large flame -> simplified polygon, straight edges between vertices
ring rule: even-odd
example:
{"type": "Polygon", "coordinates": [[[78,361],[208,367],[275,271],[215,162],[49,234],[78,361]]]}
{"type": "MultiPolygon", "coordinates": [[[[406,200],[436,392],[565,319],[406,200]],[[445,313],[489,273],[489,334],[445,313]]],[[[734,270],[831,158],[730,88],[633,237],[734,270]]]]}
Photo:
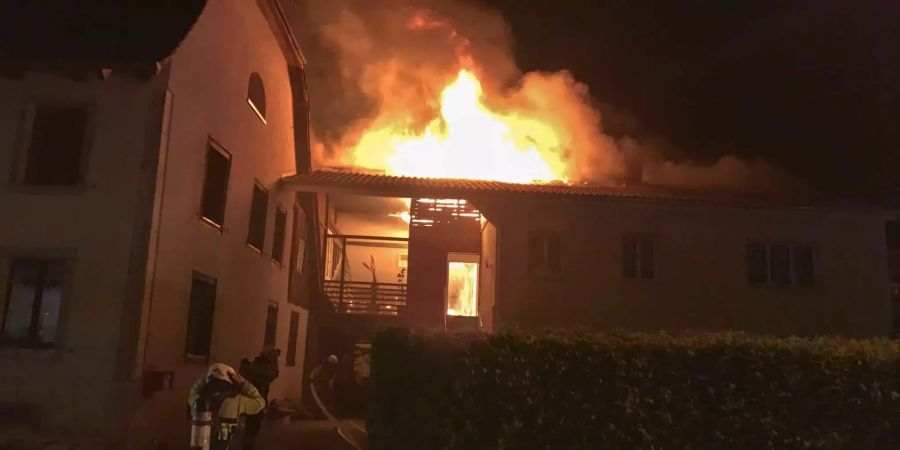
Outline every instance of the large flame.
{"type": "Polygon", "coordinates": [[[391,123],[365,131],[355,146],[353,153],[353,165],[385,169],[389,174],[428,177],[478,179],[525,183],[569,180],[568,167],[563,160],[560,137],[551,125],[523,114],[493,112],[484,103],[481,83],[472,71],[462,68],[454,81],[444,88],[440,97],[440,115],[429,122],[424,129],[417,132],[408,128],[407,123],[391,123]]]}

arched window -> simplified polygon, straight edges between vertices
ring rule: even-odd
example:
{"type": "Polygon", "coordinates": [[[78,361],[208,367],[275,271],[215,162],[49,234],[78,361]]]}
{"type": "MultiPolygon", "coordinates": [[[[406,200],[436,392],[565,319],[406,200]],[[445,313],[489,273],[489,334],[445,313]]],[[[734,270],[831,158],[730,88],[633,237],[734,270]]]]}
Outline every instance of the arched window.
{"type": "Polygon", "coordinates": [[[260,75],[255,72],[250,75],[248,86],[247,101],[251,107],[265,124],[266,121],[266,102],[264,86],[260,75]]]}

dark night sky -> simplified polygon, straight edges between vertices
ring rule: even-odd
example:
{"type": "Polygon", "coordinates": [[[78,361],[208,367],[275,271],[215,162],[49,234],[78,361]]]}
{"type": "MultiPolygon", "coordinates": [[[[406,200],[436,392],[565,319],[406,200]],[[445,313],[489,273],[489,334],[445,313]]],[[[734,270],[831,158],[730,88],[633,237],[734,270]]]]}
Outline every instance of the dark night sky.
{"type": "Polygon", "coordinates": [[[900,134],[896,123],[900,118],[900,0],[571,0],[552,2],[512,0],[479,0],[502,11],[512,26],[518,63],[525,70],[571,70],[578,79],[588,84],[594,97],[603,104],[608,132],[665,138],[687,158],[709,160],[725,153],[764,157],[825,190],[843,196],[896,196],[900,182],[900,134]]]}

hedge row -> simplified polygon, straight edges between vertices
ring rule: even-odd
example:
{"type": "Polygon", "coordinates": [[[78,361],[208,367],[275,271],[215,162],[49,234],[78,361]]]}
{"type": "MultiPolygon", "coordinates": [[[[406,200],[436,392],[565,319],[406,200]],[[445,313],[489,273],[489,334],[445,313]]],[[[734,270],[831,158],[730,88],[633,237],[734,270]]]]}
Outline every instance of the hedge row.
{"type": "Polygon", "coordinates": [[[759,338],[736,334],[715,334],[677,337],[660,334],[609,334],[593,335],[553,333],[539,335],[505,334],[489,336],[421,335],[398,329],[381,332],[374,342],[372,367],[373,391],[368,426],[371,449],[693,449],[900,449],[900,345],[895,341],[816,340],[759,338]]]}

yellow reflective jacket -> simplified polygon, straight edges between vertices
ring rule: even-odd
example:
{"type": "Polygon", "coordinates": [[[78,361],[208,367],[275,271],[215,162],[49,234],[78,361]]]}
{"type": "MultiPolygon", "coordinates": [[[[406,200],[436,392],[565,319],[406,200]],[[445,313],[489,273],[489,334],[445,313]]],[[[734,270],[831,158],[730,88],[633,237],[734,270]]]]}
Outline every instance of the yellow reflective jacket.
{"type": "MultiPolygon", "coordinates": [[[[224,420],[227,423],[236,423],[238,418],[242,415],[252,415],[260,412],[266,407],[266,401],[251,383],[245,382],[241,387],[239,394],[233,397],[229,397],[222,401],[217,413],[217,417],[224,420]]],[[[206,376],[203,376],[194,383],[190,389],[188,397],[188,406],[192,408],[197,400],[200,392],[206,380],[206,376]]]]}

